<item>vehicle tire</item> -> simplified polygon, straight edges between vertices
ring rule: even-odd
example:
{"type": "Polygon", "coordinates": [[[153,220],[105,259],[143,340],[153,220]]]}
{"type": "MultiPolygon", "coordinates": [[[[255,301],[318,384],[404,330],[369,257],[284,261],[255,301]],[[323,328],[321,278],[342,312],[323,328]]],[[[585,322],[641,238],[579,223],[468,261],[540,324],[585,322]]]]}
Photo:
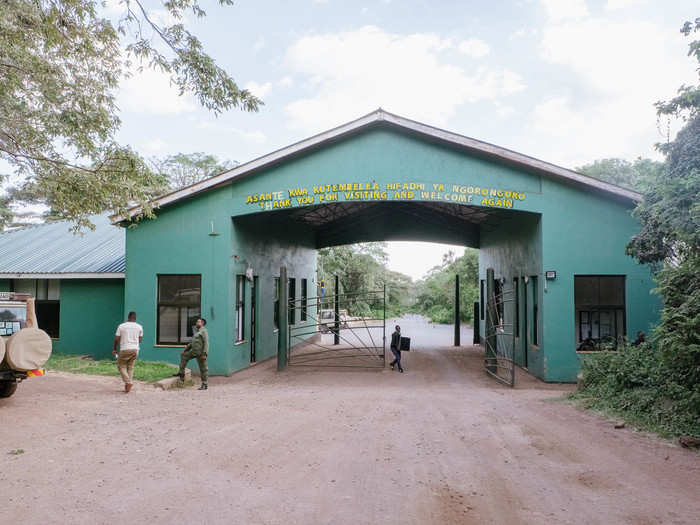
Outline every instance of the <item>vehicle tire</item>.
{"type": "Polygon", "coordinates": [[[17,388],[18,383],[14,381],[0,381],[0,398],[8,398],[14,394],[17,388]]]}

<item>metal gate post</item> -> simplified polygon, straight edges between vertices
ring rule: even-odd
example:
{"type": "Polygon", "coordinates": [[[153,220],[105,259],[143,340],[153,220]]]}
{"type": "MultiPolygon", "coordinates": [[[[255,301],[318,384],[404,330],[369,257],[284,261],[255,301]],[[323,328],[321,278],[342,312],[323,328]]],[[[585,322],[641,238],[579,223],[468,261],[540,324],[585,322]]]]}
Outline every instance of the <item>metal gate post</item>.
{"type": "Polygon", "coordinates": [[[477,345],[481,343],[480,334],[480,318],[479,301],[475,301],[473,308],[474,313],[473,316],[473,344],[477,345]]]}
{"type": "Polygon", "coordinates": [[[279,371],[284,370],[287,366],[288,327],[288,287],[287,270],[285,266],[281,266],[280,271],[278,297],[278,338],[277,369],[279,371]]]}
{"type": "Polygon", "coordinates": [[[334,345],[340,345],[340,336],[339,332],[340,330],[339,307],[339,279],[337,275],[335,277],[334,302],[334,317],[335,321],[334,328],[334,345]]]}
{"type": "Polygon", "coordinates": [[[498,343],[496,336],[496,325],[498,320],[494,321],[493,314],[496,308],[494,292],[494,270],[490,267],[486,272],[486,303],[485,320],[485,338],[486,366],[488,370],[495,374],[497,371],[496,351],[495,347],[498,343]]]}
{"type": "Polygon", "coordinates": [[[454,319],[454,346],[460,346],[461,341],[460,340],[461,321],[460,316],[460,294],[459,277],[458,273],[455,277],[455,296],[454,319]]]}

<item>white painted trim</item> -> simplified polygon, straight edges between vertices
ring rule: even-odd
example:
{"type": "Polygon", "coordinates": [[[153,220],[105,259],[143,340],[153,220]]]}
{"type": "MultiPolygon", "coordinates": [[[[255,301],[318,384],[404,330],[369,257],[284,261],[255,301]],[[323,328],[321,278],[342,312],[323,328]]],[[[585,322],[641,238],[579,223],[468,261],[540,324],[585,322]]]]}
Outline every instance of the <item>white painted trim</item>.
{"type": "Polygon", "coordinates": [[[125,273],[114,272],[110,273],[18,273],[0,272],[0,278],[15,279],[125,279],[125,273]]]}
{"type": "MultiPolygon", "coordinates": [[[[311,148],[377,122],[387,122],[398,127],[491,156],[551,175],[613,194],[636,202],[641,201],[642,195],[637,192],[613,185],[559,166],[498,146],[434,127],[386,112],[380,108],[367,115],[258,158],[200,182],[162,196],[152,201],[154,207],[163,206],[226,183],[253,171],[270,165],[311,148]]],[[[141,214],[141,206],[134,206],[124,214],[110,216],[111,223],[116,224],[141,214]]]]}

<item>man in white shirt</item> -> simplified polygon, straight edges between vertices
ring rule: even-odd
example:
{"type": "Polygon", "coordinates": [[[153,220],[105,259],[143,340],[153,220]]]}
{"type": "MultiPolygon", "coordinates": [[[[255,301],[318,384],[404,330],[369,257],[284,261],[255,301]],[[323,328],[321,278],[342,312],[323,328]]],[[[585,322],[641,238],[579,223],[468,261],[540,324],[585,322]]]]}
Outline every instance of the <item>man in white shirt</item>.
{"type": "Polygon", "coordinates": [[[125,392],[128,393],[132,389],[133,369],[139,350],[139,344],[142,340],[143,336],[143,329],[141,325],[136,322],[136,313],[132,311],[128,313],[128,318],[127,322],[120,324],[116,331],[113,347],[113,355],[117,357],[118,369],[125,384],[125,392]]]}

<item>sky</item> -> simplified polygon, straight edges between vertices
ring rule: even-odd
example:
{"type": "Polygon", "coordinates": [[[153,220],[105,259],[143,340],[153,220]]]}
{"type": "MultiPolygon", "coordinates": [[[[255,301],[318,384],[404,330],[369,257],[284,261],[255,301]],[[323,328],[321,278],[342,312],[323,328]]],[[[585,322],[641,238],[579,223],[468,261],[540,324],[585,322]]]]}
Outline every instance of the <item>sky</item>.
{"type": "MultiPolygon", "coordinates": [[[[207,52],[242,86],[251,90],[266,102],[259,113],[248,114],[234,109],[217,117],[203,109],[189,96],[180,97],[163,74],[147,71],[123,81],[118,96],[122,126],[117,138],[148,157],[202,151],[242,163],[380,108],[571,168],[605,157],[657,157],[652,144],[664,139],[665,125],[657,123],[653,102],[673,96],[678,86],[697,82],[694,62],[686,56],[688,41],[678,31],[684,21],[698,17],[697,0],[284,0],[238,0],[233,7],[220,7],[216,1],[201,2],[209,16],[185,21],[201,39],[207,52]]],[[[389,243],[390,267],[418,278],[440,261],[448,246],[406,247],[405,243],[389,243]]],[[[154,0],[151,15],[163,19],[164,13],[154,0]]],[[[117,0],[110,0],[107,13],[118,9],[117,0]]]]}

